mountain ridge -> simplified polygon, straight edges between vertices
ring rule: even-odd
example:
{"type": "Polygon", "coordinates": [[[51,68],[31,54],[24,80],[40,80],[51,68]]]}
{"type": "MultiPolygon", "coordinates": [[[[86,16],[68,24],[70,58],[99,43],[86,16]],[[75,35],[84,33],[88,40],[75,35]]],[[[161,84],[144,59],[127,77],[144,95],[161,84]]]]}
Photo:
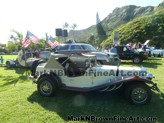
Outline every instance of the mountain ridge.
{"type": "MultiPolygon", "coordinates": [[[[121,7],[117,7],[111,12],[113,13],[109,13],[109,15],[102,20],[101,23],[107,35],[111,35],[110,34],[113,30],[119,26],[128,22],[134,19],[135,18],[139,17],[144,15],[151,14],[154,12],[154,8],[156,7],[150,6],[143,7],[132,5],[129,5],[121,7]]],[[[88,38],[92,36],[97,36],[96,24],[82,30],[71,30],[69,33],[69,38],[73,38],[78,41],[81,42],[87,42],[88,38]]]]}

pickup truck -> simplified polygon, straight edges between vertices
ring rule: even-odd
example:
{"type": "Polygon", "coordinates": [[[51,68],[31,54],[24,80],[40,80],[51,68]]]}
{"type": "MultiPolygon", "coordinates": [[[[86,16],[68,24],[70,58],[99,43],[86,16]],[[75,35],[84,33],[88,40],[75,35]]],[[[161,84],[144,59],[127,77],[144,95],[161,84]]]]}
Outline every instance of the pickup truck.
{"type": "Polygon", "coordinates": [[[117,53],[120,59],[123,60],[132,60],[133,62],[133,63],[137,64],[142,62],[143,60],[148,59],[148,55],[147,52],[143,51],[131,50],[130,47],[126,46],[113,46],[115,47],[111,48],[110,52],[117,53]]]}

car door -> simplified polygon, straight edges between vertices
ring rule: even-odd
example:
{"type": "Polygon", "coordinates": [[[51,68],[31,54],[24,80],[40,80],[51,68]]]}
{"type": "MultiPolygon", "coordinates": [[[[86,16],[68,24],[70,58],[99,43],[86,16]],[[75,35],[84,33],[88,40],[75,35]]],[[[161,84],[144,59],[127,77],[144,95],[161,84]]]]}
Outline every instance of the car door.
{"type": "Polygon", "coordinates": [[[83,76],[69,77],[67,77],[68,79],[67,78],[68,82],[64,84],[68,85],[66,86],[73,87],[81,88],[88,87],[92,87],[93,85],[93,79],[92,75],[88,75],[84,74],[83,76]]]}
{"type": "Polygon", "coordinates": [[[93,85],[97,86],[105,84],[111,82],[111,80],[114,80],[114,78],[118,77],[116,76],[117,72],[117,66],[98,66],[100,67],[96,66],[92,68],[93,74],[92,73],[93,81],[93,85]]]}
{"type": "Polygon", "coordinates": [[[126,56],[124,51],[124,47],[121,46],[117,48],[119,53],[119,58],[124,60],[125,58],[126,60],[126,56]]]}
{"type": "Polygon", "coordinates": [[[119,54],[120,59],[124,60],[128,60],[131,59],[132,55],[132,51],[127,47],[125,46],[121,46],[123,47],[119,47],[120,56],[119,54]]]}

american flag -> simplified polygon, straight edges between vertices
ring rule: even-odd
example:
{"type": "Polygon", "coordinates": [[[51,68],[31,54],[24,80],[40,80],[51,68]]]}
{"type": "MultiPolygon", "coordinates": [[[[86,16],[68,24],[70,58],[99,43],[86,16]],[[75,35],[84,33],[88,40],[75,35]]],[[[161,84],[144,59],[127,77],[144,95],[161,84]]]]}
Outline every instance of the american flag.
{"type": "Polygon", "coordinates": [[[22,47],[27,48],[30,44],[30,40],[26,38],[22,41],[22,47]]]}
{"type": "Polygon", "coordinates": [[[52,49],[56,47],[58,44],[59,46],[59,42],[54,40],[52,37],[51,35],[48,41],[49,46],[50,45],[52,49]]]}
{"type": "Polygon", "coordinates": [[[33,43],[37,44],[39,40],[38,38],[29,31],[27,31],[27,33],[26,38],[31,40],[33,43]]]}

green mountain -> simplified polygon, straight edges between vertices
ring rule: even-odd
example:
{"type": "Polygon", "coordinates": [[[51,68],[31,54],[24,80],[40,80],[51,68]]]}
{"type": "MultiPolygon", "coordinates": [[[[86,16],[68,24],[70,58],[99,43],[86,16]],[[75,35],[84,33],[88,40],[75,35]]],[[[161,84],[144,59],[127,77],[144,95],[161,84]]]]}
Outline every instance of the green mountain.
{"type": "MultiPolygon", "coordinates": [[[[150,6],[144,7],[142,7],[131,5],[127,6],[126,6],[119,8],[115,8],[112,13],[111,13],[105,18],[101,21],[101,23],[107,35],[111,35],[110,34],[113,30],[119,26],[128,22],[134,19],[135,18],[139,17],[144,15],[151,14],[154,12],[154,7],[150,6]]],[[[75,40],[84,42],[88,40],[91,36],[97,37],[97,30],[96,25],[93,25],[86,29],[81,30],[77,30],[73,31],[73,30],[69,32],[69,38],[74,38],[75,40]]],[[[95,17],[95,23],[96,21],[96,15],[95,17]]]]}
{"type": "Polygon", "coordinates": [[[102,42],[102,46],[103,45],[111,44],[113,41],[114,33],[116,30],[119,34],[119,40],[121,44],[125,44],[129,42],[135,43],[138,42],[142,43],[146,41],[146,40],[150,40],[150,45],[153,45],[159,47],[163,47],[164,49],[164,2],[160,4],[155,8],[154,9],[153,13],[139,17],[125,24],[118,26],[120,27],[115,28],[111,34],[106,40],[102,42]]]}

